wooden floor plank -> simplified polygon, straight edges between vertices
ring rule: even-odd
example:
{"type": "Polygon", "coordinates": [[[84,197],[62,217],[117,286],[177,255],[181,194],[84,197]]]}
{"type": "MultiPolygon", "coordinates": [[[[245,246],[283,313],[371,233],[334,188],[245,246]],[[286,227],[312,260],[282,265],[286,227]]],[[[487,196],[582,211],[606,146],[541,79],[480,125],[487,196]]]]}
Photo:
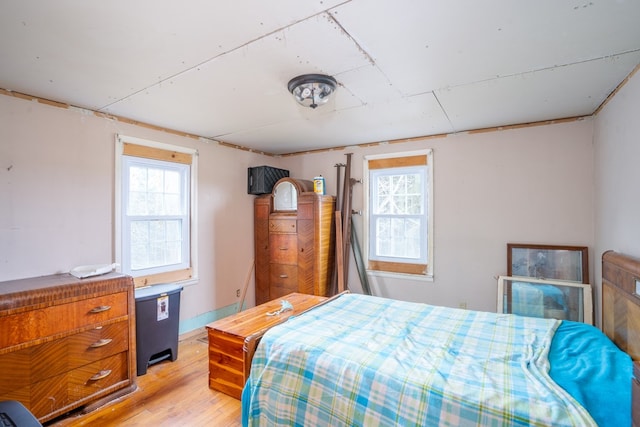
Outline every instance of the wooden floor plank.
{"type": "Polygon", "coordinates": [[[83,414],[78,411],[44,424],[48,427],[65,427],[89,425],[94,426],[196,426],[222,426],[237,427],[241,426],[240,401],[224,394],[210,389],[208,385],[208,345],[206,339],[206,331],[202,330],[180,337],[177,361],[164,361],[149,367],[145,375],[137,377],[137,390],[132,393],[111,402],[89,413],[83,414]]]}

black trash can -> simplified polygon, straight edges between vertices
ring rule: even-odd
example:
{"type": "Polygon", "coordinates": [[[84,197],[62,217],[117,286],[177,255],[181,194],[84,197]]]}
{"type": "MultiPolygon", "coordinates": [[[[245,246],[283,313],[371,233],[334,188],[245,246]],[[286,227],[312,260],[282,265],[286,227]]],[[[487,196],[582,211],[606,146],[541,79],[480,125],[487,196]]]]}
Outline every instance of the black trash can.
{"type": "Polygon", "coordinates": [[[184,287],[174,284],[161,284],[135,290],[137,375],[140,376],[146,374],[148,366],[166,359],[176,361],[178,354],[178,338],[180,303],[180,293],[184,287]]]}

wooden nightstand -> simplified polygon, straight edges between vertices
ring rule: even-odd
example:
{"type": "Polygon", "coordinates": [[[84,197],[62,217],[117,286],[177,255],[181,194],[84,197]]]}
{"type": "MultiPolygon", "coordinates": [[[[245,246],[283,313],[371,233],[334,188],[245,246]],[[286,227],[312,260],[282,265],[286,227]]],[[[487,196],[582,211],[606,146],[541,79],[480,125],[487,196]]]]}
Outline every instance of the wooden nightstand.
{"type": "Polygon", "coordinates": [[[272,327],[287,320],[290,316],[298,314],[325,301],[326,297],[296,293],[292,293],[282,297],[211,323],[207,325],[209,346],[209,387],[234,397],[240,400],[243,387],[250,373],[251,363],[255,348],[263,334],[272,327]],[[266,314],[280,309],[282,299],[291,303],[294,309],[274,316],[270,316],[266,314]]]}

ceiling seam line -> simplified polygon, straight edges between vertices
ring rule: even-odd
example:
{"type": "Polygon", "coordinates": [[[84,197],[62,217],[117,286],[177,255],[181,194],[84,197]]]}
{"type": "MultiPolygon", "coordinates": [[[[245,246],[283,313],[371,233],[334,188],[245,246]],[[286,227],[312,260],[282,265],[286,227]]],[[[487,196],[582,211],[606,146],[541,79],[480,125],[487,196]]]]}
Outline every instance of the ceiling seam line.
{"type": "Polygon", "coordinates": [[[348,36],[348,37],[365,56],[371,64],[375,66],[377,64],[373,58],[356,40],[333,15],[329,12],[327,12],[328,17],[339,27],[342,32],[348,36]]]}
{"type": "MultiPolygon", "coordinates": [[[[98,108],[97,111],[102,111],[117,103],[139,94],[147,90],[172,79],[205,65],[212,61],[234,52],[256,42],[300,23],[304,21],[320,15],[325,14],[332,18],[332,15],[327,11],[330,9],[323,9],[323,10],[311,15],[305,17],[294,22],[278,28],[268,33],[250,40],[238,46],[220,53],[210,58],[204,60],[184,70],[180,71],[131,93],[117,100],[98,108]]],[[[347,1],[334,7],[334,8],[350,2],[351,0],[347,1]]],[[[343,28],[340,24],[336,22],[336,24],[343,28]]],[[[353,40],[353,39],[349,34],[349,38],[353,40]]]]}
{"type": "MultiPolygon", "coordinates": [[[[477,84],[478,83],[483,83],[505,78],[522,76],[524,75],[536,73],[541,71],[545,71],[568,67],[574,65],[580,64],[612,58],[617,56],[640,52],[640,49],[634,49],[614,54],[593,58],[592,58],[564,64],[549,66],[531,70],[509,74],[501,75],[489,78],[459,84],[440,88],[433,90],[434,94],[436,90],[443,90],[477,84]]],[[[411,95],[414,96],[432,92],[428,90],[423,92],[411,95]]]]}
{"type": "Polygon", "coordinates": [[[448,114],[437,95],[435,92],[431,92],[436,100],[437,103],[450,125],[453,132],[454,133],[456,133],[456,128],[452,122],[448,114]]]}

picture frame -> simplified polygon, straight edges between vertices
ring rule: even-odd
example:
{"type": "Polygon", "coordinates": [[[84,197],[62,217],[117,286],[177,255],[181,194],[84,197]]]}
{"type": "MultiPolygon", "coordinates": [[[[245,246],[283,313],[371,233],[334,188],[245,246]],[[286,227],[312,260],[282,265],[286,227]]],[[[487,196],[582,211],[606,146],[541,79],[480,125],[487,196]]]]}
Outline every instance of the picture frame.
{"type": "Polygon", "coordinates": [[[593,305],[591,285],[582,283],[559,280],[540,279],[514,276],[498,276],[498,289],[497,312],[515,314],[532,317],[547,318],[552,318],[593,324],[593,305]]]}
{"type": "Polygon", "coordinates": [[[587,246],[577,246],[530,244],[507,243],[507,276],[533,277],[539,279],[546,279],[566,281],[589,284],[588,251],[587,246]]]}

